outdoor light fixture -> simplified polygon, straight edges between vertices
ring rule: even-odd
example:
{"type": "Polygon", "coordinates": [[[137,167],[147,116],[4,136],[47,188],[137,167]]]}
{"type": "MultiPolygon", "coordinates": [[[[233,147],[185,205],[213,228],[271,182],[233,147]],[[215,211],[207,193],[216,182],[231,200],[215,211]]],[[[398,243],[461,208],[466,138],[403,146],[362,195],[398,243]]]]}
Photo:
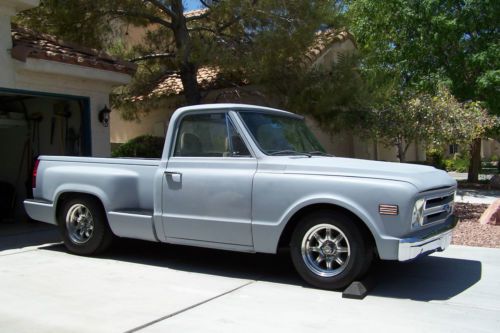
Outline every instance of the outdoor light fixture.
{"type": "Polygon", "coordinates": [[[99,111],[98,116],[99,122],[101,122],[105,128],[109,126],[110,116],[111,110],[105,104],[105,107],[101,110],[99,111]]]}

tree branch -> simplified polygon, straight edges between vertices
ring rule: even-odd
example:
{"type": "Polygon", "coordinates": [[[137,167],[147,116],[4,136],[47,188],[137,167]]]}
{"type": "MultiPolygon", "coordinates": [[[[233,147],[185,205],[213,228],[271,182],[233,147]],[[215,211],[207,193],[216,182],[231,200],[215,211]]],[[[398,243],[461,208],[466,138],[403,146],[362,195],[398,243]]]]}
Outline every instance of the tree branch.
{"type": "Polygon", "coordinates": [[[222,35],[222,31],[228,28],[232,25],[236,23],[240,20],[240,16],[236,16],[234,20],[227,22],[220,26],[217,26],[216,29],[213,29],[201,26],[202,27],[196,27],[188,29],[190,31],[205,31],[210,32],[216,35],[222,35]]]}
{"type": "Polygon", "coordinates": [[[171,53],[160,53],[156,54],[150,54],[134,58],[127,60],[130,62],[135,62],[153,59],[164,58],[172,58],[176,56],[175,54],[171,53]]]}
{"type": "Polygon", "coordinates": [[[144,0],[142,1],[150,3],[154,6],[167,15],[173,19],[177,19],[178,18],[177,14],[168,7],[161,2],[162,1],[154,0],[144,0]]]}
{"type": "Polygon", "coordinates": [[[173,25],[169,22],[162,19],[156,16],[144,13],[136,12],[131,12],[123,10],[113,10],[106,13],[111,14],[117,15],[121,17],[127,17],[127,16],[146,19],[147,20],[152,23],[156,23],[164,26],[170,29],[173,29],[173,25]]]}
{"type": "Polygon", "coordinates": [[[206,1],[200,0],[198,1],[201,3],[206,7],[211,9],[211,6],[209,5],[208,4],[206,1]]]}

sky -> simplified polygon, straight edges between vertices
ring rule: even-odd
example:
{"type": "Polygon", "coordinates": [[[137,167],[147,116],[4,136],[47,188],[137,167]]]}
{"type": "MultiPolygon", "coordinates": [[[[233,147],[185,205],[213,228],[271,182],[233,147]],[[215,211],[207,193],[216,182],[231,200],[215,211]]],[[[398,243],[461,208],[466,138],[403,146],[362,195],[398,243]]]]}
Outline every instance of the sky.
{"type": "Polygon", "coordinates": [[[183,0],[183,3],[186,11],[197,9],[201,8],[202,6],[199,0],[183,0]]]}

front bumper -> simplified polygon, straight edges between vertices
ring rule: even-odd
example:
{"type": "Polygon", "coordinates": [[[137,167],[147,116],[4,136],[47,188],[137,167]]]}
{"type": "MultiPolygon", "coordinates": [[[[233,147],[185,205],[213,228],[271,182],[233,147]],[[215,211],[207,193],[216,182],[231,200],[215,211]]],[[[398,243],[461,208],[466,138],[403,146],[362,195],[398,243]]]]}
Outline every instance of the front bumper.
{"type": "Polygon", "coordinates": [[[399,240],[398,259],[400,261],[406,261],[437,251],[442,251],[450,245],[452,238],[452,232],[457,223],[457,219],[454,215],[450,215],[444,224],[437,229],[434,229],[430,231],[424,231],[419,234],[409,238],[404,238],[399,240]]]}

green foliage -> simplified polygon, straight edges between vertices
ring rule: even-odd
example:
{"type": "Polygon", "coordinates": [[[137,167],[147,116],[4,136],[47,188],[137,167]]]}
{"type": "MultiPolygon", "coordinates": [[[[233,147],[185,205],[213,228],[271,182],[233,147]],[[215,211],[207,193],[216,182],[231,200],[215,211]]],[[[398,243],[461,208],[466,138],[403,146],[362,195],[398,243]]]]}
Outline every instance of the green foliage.
{"type": "Polygon", "coordinates": [[[124,144],[120,146],[112,152],[112,157],[130,157],[153,158],[160,158],[162,154],[164,142],[165,139],[161,137],[156,137],[149,135],[143,135],[130,140],[124,144]]]}
{"type": "Polygon", "coordinates": [[[312,116],[323,129],[331,133],[353,128],[362,123],[366,122],[367,110],[366,106],[370,97],[360,76],[357,68],[358,60],[355,53],[338,53],[338,62],[327,66],[317,66],[311,69],[294,72],[296,75],[282,84],[287,86],[284,94],[286,108],[294,112],[312,116]]]}
{"type": "Polygon", "coordinates": [[[420,93],[408,90],[400,94],[394,94],[388,99],[376,104],[370,115],[368,132],[388,146],[397,146],[399,161],[405,161],[405,154],[411,143],[419,143],[431,148],[441,146],[445,144],[459,144],[467,147],[477,138],[483,137],[487,131],[497,126],[498,122],[497,117],[489,116],[484,108],[478,102],[471,102],[459,103],[444,86],[440,86],[436,94],[420,93]]]}
{"type": "Polygon", "coordinates": [[[490,161],[494,162],[498,162],[500,160],[498,156],[499,155],[493,154],[492,156],[491,154],[490,161]]]}
{"type": "Polygon", "coordinates": [[[444,160],[445,170],[448,171],[452,171],[464,173],[468,171],[469,165],[469,159],[461,158],[450,158],[444,160]]]}
{"type": "Polygon", "coordinates": [[[396,79],[398,86],[402,89],[413,87],[421,91],[434,92],[439,83],[447,83],[454,96],[460,101],[471,100],[484,102],[487,109],[494,114],[500,113],[498,86],[500,79],[499,67],[500,61],[500,31],[498,27],[498,16],[500,12],[500,2],[493,0],[470,0],[464,1],[430,0],[423,1],[399,0],[374,1],[369,0],[350,0],[348,14],[350,21],[350,29],[356,35],[359,47],[364,56],[363,69],[368,76],[383,73],[396,79]]]}
{"type": "Polygon", "coordinates": [[[439,169],[443,169],[443,171],[446,167],[443,151],[441,149],[435,148],[431,148],[426,151],[427,162],[428,165],[431,165],[439,169]]]}
{"type": "Polygon", "coordinates": [[[163,105],[162,96],[151,91],[166,74],[178,74],[182,80],[187,104],[197,104],[203,100],[202,88],[196,80],[197,69],[204,66],[217,66],[229,79],[235,72],[240,78],[225,84],[237,86],[243,77],[256,85],[266,87],[267,91],[287,89],[281,84],[298,75],[288,71],[298,63],[313,40],[317,29],[341,25],[340,7],[343,3],[335,0],[321,1],[282,1],[270,0],[254,1],[246,0],[206,1],[210,11],[184,19],[182,0],[102,0],[98,1],[76,0],[42,0],[40,7],[24,12],[17,17],[18,22],[40,31],[54,34],[67,40],[102,49],[120,57],[136,62],[139,67],[132,83],[115,91],[112,105],[124,111],[125,118],[132,120],[140,118],[143,112],[163,105]],[[133,31],[143,30],[141,38],[133,38],[133,31]]]}

